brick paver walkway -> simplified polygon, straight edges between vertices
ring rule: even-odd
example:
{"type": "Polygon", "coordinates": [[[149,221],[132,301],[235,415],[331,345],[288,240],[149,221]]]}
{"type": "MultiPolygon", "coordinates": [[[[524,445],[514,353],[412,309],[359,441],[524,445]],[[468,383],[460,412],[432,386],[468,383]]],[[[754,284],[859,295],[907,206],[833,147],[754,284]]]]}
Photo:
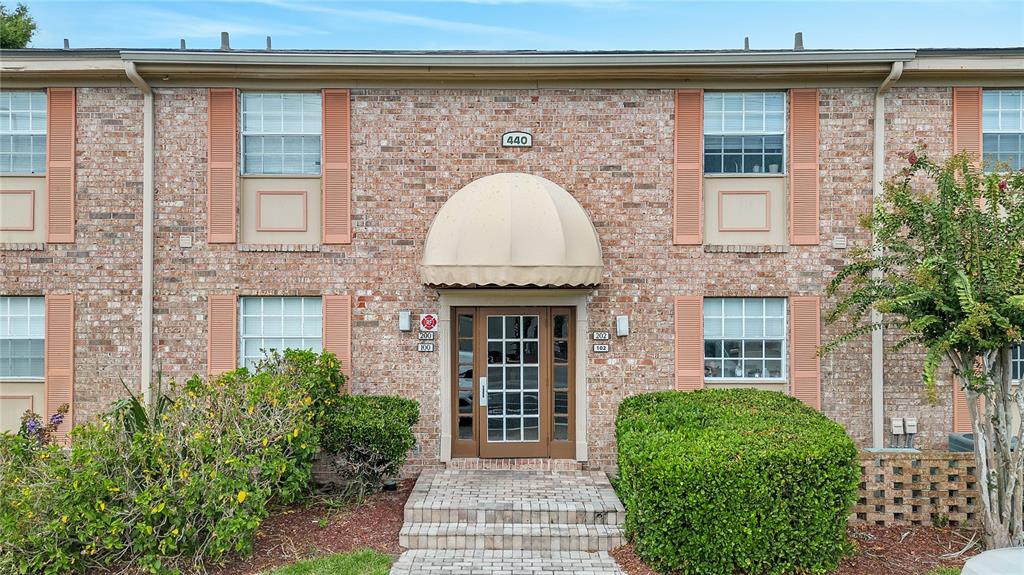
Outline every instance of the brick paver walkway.
{"type": "Polygon", "coordinates": [[[625,512],[604,473],[577,471],[497,471],[450,469],[421,475],[405,507],[405,520],[400,537],[402,546],[410,549],[393,565],[392,575],[459,573],[483,573],[536,575],[556,573],[622,574],[607,551],[623,543],[621,527],[625,512]]]}

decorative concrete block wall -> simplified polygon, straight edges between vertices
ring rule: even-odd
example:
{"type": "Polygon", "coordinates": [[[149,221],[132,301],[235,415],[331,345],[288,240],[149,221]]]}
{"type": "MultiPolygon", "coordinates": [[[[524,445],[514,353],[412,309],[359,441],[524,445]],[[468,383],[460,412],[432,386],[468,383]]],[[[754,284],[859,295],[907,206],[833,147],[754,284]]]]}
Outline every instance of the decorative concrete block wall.
{"type": "Polygon", "coordinates": [[[861,477],[858,497],[849,523],[892,526],[935,525],[967,526],[975,524],[978,492],[976,481],[973,453],[935,452],[915,453],[882,453],[860,452],[861,477]]]}

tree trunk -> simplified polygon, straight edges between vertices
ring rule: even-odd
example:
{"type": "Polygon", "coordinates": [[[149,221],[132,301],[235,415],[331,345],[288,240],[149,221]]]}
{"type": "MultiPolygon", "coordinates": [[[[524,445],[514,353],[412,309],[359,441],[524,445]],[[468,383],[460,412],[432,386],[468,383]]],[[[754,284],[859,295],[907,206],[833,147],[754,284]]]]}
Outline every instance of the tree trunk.
{"type": "Polygon", "coordinates": [[[995,352],[988,352],[979,357],[977,364],[969,358],[958,358],[954,360],[961,371],[968,370],[974,365],[984,370],[984,388],[972,389],[969,376],[961,374],[959,383],[964,386],[974,434],[974,450],[979,493],[978,502],[982,522],[984,541],[988,549],[1017,546],[1024,546],[1024,448],[1024,427],[1021,422],[1021,415],[1024,411],[1024,390],[1021,385],[1013,386],[1011,382],[1011,353],[1009,347],[995,352]]]}

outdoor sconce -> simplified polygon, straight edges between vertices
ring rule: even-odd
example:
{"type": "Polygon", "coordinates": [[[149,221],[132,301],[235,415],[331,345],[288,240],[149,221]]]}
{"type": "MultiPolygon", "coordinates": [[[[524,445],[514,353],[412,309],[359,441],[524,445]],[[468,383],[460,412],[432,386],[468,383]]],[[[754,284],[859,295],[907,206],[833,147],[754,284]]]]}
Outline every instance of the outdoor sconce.
{"type": "Polygon", "coordinates": [[[616,334],[621,337],[629,335],[629,316],[624,315],[616,316],[616,334]]]}
{"type": "Polygon", "coordinates": [[[411,331],[411,311],[403,310],[399,312],[399,331],[411,331]]]}

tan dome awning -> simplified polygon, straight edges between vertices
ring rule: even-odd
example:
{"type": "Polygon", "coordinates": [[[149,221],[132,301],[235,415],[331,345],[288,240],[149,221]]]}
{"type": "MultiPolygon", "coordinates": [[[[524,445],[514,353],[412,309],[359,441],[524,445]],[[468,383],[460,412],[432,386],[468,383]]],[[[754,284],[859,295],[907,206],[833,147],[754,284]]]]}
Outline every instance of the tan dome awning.
{"type": "Polygon", "coordinates": [[[602,275],[602,254],[597,232],[584,209],[567,191],[545,178],[523,173],[501,173],[475,180],[454,194],[439,210],[428,233],[420,268],[423,283],[436,286],[537,286],[560,287],[598,285],[602,275]]]}

